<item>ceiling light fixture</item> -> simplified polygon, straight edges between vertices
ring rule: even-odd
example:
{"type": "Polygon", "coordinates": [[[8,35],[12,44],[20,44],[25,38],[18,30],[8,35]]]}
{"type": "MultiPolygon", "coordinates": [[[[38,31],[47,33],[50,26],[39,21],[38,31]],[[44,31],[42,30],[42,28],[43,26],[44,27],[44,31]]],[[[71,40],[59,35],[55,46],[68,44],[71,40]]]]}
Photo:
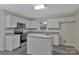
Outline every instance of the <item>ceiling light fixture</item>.
{"type": "Polygon", "coordinates": [[[38,10],[43,9],[47,6],[43,5],[37,5],[33,7],[35,8],[33,9],[38,10]]]}

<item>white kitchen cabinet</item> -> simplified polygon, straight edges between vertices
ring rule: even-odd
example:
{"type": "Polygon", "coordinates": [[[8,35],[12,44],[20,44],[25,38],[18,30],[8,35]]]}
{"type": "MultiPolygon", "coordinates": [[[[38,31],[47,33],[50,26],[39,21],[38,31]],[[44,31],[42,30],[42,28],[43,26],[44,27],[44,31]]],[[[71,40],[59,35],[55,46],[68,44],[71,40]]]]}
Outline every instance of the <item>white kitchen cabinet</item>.
{"type": "Polygon", "coordinates": [[[59,46],[59,35],[57,34],[55,34],[53,35],[54,39],[54,45],[59,46]]]}
{"type": "Polygon", "coordinates": [[[22,18],[18,18],[18,22],[21,23],[27,24],[26,23],[28,20],[22,18]]]}
{"type": "Polygon", "coordinates": [[[56,20],[50,19],[46,21],[48,22],[47,26],[49,28],[59,28],[59,22],[56,20]]]}
{"type": "Polygon", "coordinates": [[[13,47],[14,49],[20,46],[20,35],[14,35],[13,38],[13,47]]]}
{"type": "Polygon", "coordinates": [[[26,24],[28,21],[29,20],[23,19],[22,18],[22,23],[26,24]]]}
{"type": "Polygon", "coordinates": [[[17,27],[17,20],[18,18],[14,16],[10,15],[6,15],[6,27],[17,27]]]}
{"type": "Polygon", "coordinates": [[[10,34],[6,35],[6,45],[5,49],[9,51],[13,51],[12,50],[19,47],[20,45],[20,35],[16,35],[12,34],[9,35],[10,34]]]}
{"type": "Polygon", "coordinates": [[[30,21],[26,19],[26,28],[30,28],[31,26],[30,25],[30,21]]]}
{"type": "Polygon", "coordinates": [[[7,34],[6,39],[6,45],[5,49],[9,51],[12,51],[13,47],[12,49],[13,46],[12,37],[12,35],[9,35],[9,37],[7,34]]]}
{"type": "Polygon", "coordinates": [[[26,19],[22,19],[22,22],[20,23],[24,23],[26,26],[26,28],[30,28],[30,21],[26,19]]]}
{"type": "Polygon", "coordinates": [[[29,35],[28,33],[27,40],[27,52],[28,54],[37,55],[51,55],[53,50],[52,43],[53,45],[53,37],[49,35],[50,36],[47,36],[43,34],[33,34],[29,35]]]}
{"type": "Polygon", "coordinates": [[[30,21],[28,19],[18,18],[17,22],[22,23],[24,23],[26,26],[26,28],[30,28],[31,26],[30,25],[30,21]]]}
{"type": "Polygon", "coordinates": [[[34,20],[35,21],[30,21],[30,28],[39,28],[39,23],[38,22],[34,20]]]}
{"type": "Polygon", "coordinates": [[[23,23],[23,19],[22,18],[18,18],[18,20],[16,20],[20,23],[23,23]]]}

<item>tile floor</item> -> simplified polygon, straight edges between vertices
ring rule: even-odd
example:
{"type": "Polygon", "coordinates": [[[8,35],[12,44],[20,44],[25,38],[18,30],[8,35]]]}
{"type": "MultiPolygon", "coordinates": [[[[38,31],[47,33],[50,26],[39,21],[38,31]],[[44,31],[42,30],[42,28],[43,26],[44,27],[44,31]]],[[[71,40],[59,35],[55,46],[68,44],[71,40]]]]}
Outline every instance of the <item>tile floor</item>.
{"type": "MultiPolygon", "coordinates": [[[[23,46],[23,47],[15,49],[16,50],[10,51],[0,51],[0,55],[30,55],[28,54],[27,53],[27,46],[23,46]]],[[[53,55],[79,55],[79,53],[76,49],[76,53],[68,54],[70,53],[62,53],[59,51],[65,51],[65,48],[70,48],[66,46],[60,46],[56,47],[58,46],[52,46],[54,47],[53,51],[53,55]]],[[[72,46],[71,48],[73,48],[72,46]]]]}
{"type": "Polygon", "coordinates": [[[0,51],[0,55],[27,55],[27,49],[25,45],[24,47],[18,48],[12,51],[0,51]]]}
{"type": "Polygon", "coordinates": [[[76,48],[72,46],[68,46],[64,45],[56,46],[54,44],[53,49],[53,55],[79,55],[79,53],[76,48]]]}

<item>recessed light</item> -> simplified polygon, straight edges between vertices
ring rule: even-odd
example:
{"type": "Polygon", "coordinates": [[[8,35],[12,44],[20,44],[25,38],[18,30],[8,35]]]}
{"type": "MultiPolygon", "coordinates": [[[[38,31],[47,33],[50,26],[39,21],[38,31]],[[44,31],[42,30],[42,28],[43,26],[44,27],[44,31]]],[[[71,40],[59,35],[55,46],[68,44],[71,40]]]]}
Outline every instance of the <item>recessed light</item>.
{"type": "Polygon", "coordinates": [[[38,10],[46,8],[45,7],[45,5],[37,5],[33,7],[35,8],[33,9],[38,10]]]}

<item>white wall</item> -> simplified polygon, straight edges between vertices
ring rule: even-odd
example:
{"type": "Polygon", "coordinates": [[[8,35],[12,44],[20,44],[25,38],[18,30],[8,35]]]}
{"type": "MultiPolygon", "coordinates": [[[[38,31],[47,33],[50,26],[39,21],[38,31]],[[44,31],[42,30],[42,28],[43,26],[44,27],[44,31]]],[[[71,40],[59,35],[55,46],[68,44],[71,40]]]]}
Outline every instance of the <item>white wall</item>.
{"type": "Polygon", "coordinates": [[[75,33],[76,31],[76,33],[75,37],[76,35],[75,41],[76,39],[76,45],[75,45],[79,52],[79,10],[76,15],[76,19],[77,17],[76,22],[76,27],[75,25],[76,29],[75,33]]]}
{"type": "Polygon", "coordinates": [[[4,41],[5,37],[4,32],[5,34],[5,19],[4,14],[2,10],[0,10],[0,50],[2,50],[3,52],[4,48],[4,44],[5,42],[4,41]]]}
{"type": "Polygon", "coordinates": [[[67,42],[62,42],[63,44],[67,45],[70,44],[68,45],[72,45],[76,44],[75,39],[76,41],[76,36],[75,38],[76,32],[75,33],[76,29],[75,31],[76,27],[75,29],[75,23],[71,22],[73,23],[64,23],[61,25],[60,36],[61,34],[61,39],[66,41],[67,42]]]}

